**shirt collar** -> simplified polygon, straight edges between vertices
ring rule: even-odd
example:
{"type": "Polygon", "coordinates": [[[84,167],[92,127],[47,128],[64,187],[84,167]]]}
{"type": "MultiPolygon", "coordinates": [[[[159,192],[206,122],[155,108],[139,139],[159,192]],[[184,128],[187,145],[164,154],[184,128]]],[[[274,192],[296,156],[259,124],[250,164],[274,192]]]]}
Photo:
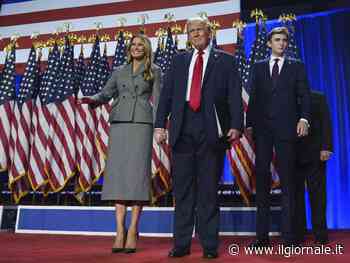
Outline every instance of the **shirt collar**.
{"type": "Polygon", "coordinates": [[[270,63],[275,61],[275,59],[279,59],[279,62],[281,62],[285,60],[285,56],[279,57],[275,56],[271,54],[270,61],[270,63]]]}
{"type": "MultiPolygon", "coordinates": [[[[211,45],[208,45],[203,51],[203,52],[206,57],[207,53],[208,55],[211,49],[211,45]]],[[[194,48],[194,54],[197,55],[199,51],[198,49],[194,48]]]]}

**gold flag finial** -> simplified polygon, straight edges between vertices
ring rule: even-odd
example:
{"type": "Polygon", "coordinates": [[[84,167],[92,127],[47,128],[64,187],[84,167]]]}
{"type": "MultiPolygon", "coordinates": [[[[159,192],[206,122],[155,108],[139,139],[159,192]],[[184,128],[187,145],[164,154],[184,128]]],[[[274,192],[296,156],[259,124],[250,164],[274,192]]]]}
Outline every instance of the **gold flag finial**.
{"type": "Polygon", "coordinates": [[[72,23],[68,22],[64,22],[66,23],[63,23],[63,28],[64,28],[66,33],[69,33],[72,28],[72,23]]]}
{"type": "Polygon", "coordinates": [[[146,14],[141,14],[138,18],[138,22],[141,24],[140,31],[143,34],[145,34],[145,24],[146,22],[149,18],[150,17],[146,14]]]}
{"type": "Polygon", "coordinates": [[[245,23],[242,21],[238,19],[239,20],[234,21],[232,26],[234,27],[232,28],[238,28],[236,29],[240,32],[246,27],[246,23],[245,23]]]}
{"type": "Polygon", "coordinates": [[[208,19],[208,15],[207,12],[204,11],[200,11],[202,12],[197,13],[198,16],[204,19],[208,19]]]}
{"type": "Polygon", "coordinates": [[[33,39],[37,39],[40,34],[38,31],[35,31],[34,33],[33,31],[30,38],[33,39]]]}
{"type": "Polygon", "coordinates": [[[103,34],[101,37],[101,41],[104,42],[110,41],[111,37],[107,34],[103,34]]]}
{"type": "Polygon", "coordinates": [[[256,23],[258,23],[261,18],[261,17],[263,14],[262,10],[260,10],[256,8],[257,9],[252,10],[250,16],[250,17],[255,19],[256,23]]]}
{"type": "Polygon", "coordinates": [[[99,30],[103,28],[103,26],[102,22],[94,22],[96,29],[98,35],[99,30]]]}
{"type": "Polygon", "coordinates": [[[169,12],[164,15],[164,19],[169,23],[173,21],[174,21],[174,14],[170,12],[169,12]]]}
{"type": "Polygon", "coordinates": [[[120,24],[120,27],[124,27],[125,23],[126,25],[127,19],[124,17],[121,17],[117,18],[117,25],[120,24]]]}

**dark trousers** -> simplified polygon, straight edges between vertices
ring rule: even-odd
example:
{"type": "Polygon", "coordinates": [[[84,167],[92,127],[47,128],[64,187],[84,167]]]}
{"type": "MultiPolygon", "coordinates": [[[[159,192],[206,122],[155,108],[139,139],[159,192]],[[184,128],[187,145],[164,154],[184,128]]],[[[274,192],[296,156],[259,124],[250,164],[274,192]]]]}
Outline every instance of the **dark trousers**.
{"type": "Polygon", "coordinates": [[[174,229],[175,247],[182,249],[189,249],[191,245],[191,240],[194,226],[196,223],[196,229],[203,249],[208,252],[217,250],[218,244],[219,218],[219,210],[217,198],[218,182],[223,163],[224,150],[219,151],[208,145],[206,138],[202,113],[193,111],[186,106],[184,116],[184,120],[180,136],[173,148],[173,163],[172,170],[174,181],[175,207],[175,216],[174,229]]]}
{"type": "Polygon", "coordinates": [[[294,141],[280,141],[275,139],[273,135],[263,134],[265,135],[256,136],[255,140],[256,150],[256,204],[257,208],[256,223],[257,239],[267,239],[270,226],[270,201],[271,175],[270,168],[273,152],[273,147],[275,147],[276,156],[277,160],[276,167],[280,179],[282,194],[281,202],[282,210],[281,221],[282,238],[287,242],[294,241],[294,232],[292,228],[292,221],[294,216],[295,202],[295,185],[293,175],[294,177],[295,159],[295,146],[294,141]]]}
{"type": "Polygon", "coordinates": [[[296,172],[297,176],[297,188],[296,210],[297,214],[296,221],[296,226],[298,237],[302,240],[306,232],[306,224],[305,201],[304,197],[305,189],[305,181],[306,181],[309,197],[311,209],[312,225],[312,232],[316,239],[328,239],[326,216],[326,163],[319,160],[314,160],[306,163],[297,163],[297,168],[296,172]]]}

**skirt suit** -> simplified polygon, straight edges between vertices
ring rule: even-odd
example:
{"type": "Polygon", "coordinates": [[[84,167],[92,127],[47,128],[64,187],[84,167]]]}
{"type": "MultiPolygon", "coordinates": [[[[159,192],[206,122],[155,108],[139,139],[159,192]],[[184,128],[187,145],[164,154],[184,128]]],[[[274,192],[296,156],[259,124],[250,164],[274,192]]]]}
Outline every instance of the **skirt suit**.
{"type": "Polygon", "coordinates": [[[153,64],[152,67],[154,78],[152,81],[145,81],[143,75],[145,68],[143,63],[137,71],[133,73],[133,67],[131,63],[119,67],[115,70],[102,91],[91,98],[99,103],[106,103],[113,99],[111,112],[109,117],[110,127],[108,153],[102,191],[102,200],[125,200],[146,201],[150,201],[151,173],[151,160],[153,136],[153,123],[160,92],[160,69],[153,64]],[[151,96],[154,106],[150,103],[151,96]]]}

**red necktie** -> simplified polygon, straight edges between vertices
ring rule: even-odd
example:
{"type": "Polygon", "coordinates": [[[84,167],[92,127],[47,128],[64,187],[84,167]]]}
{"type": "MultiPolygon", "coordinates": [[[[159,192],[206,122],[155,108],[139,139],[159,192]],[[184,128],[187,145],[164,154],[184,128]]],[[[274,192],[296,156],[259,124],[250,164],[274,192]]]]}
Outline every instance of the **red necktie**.
{"type": "Polygon", "coordinates": [[[193,71],[191,87],[189,104],[192,110],[194,111],[198,111],[200,106],[201,98],[201,85],[202,81],[203,63],[203,59],[202,54],[203,56],[204,52],[200,50],[198,53],[195,63],[194,69],[193,71]]]}

